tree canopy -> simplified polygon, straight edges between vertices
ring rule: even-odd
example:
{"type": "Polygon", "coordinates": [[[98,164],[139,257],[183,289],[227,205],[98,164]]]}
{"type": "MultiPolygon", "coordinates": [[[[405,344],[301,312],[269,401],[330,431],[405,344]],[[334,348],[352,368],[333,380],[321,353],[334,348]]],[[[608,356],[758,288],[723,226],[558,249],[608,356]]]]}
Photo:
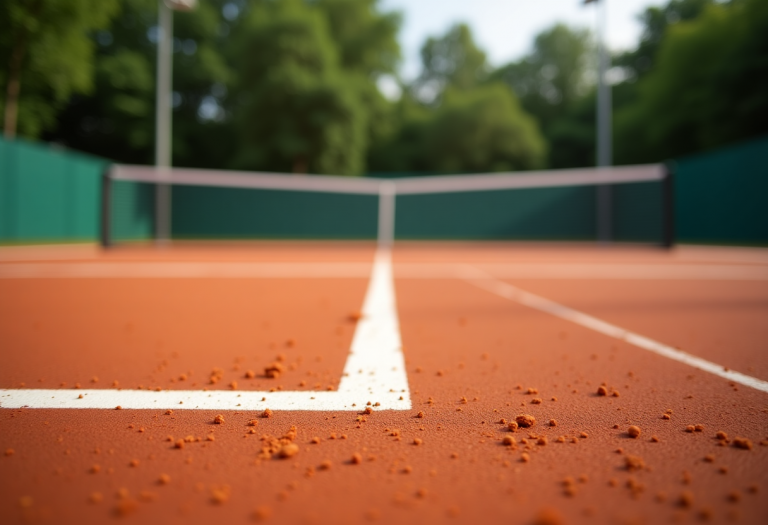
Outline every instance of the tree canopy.
{"type": "Polygon", "coordinates": [[[0,53],[7,68],[0,69],[0,84],[5,87],[0,106],[4,114],[4,132],[7,137],[14,137],[18,129],[23,136],[38,136],[42,130],[53,125],[58,111],[73,95],[91,92],[93,85],[93,55],[95,44],[88,33],[106,27],[118,10],[118,0],[105,0],[98,2],[87,0],[4,0],[0,5],[0,53]]]}
{"type": "MultiPolygon", "coordinates": [[[[595,45],[590,30],[558,24],[539,32],[526,55],[506,64],[491,64],[468,25],[460,23],[426,39],[421,49],[421,71],[413,80],[399,78],[401,14],[382,10],[379,0],[200,0],[195,11],[174,13],[173,124],[173,165],[183,166],[357,175],[374,172],[470,172],[587,166],[595,163],[595,45]],[[384,77],[398,79],[402,96],[386,99],[377,86],[384,77]]],[[[153,159],[158,0],[8,0],[0,4],[0,54],[5,57],[0,77],[6,133],[43,139],[122,162],[151,163],[153,159]]],[[[768,133],[768,3],[763,0],[668,0],[665,5],[649,7],[639,17],[644,29],[636,47],[613,57],[614,160],[618,163],[654,162],[768,133]]]]}

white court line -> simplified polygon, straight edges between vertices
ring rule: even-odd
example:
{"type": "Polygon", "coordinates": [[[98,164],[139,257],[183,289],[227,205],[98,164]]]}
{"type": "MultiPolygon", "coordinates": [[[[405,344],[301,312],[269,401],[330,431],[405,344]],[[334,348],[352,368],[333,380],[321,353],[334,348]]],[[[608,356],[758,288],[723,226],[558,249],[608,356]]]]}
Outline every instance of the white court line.
{"type": "Polygon", "coordinates": [[[726,369],[722,366],[632,332],[550,300],[524,291],[507,283],[498,280],[486,273],[474,267],[466,267],[464,278],[477,286],[502,297],[553,315],[574,323],[665,357],[754,389],[768,393],[768,382],[742,373],[726,369]]]}
{"type": "MultiPolygon", "coordinates": [[[[0,263],[0,279],[39,279],[158,278],[162,279],[189,278],[366,278],[370,275],[370,265],[366,263],[342,262],[315,263],[283,262],[264,263],[258,262],[71,262],[61,263],[40,262],[36,263],[0,263]]],[[[529,263],[504,264],[500,263],[482,263],[473,265],[498,278],[543,279],[575,279],[678,280],[768,281],[768,265],[643,264],[529,263]]],[[[399,263],[394,271],[397,278],[439,279],[456,278],[464,265],[448,263],[399,263]]]]}
{"type": "Polygon", "coordinates": [[[363,316],[357,324],[350,351],[338,389],[332,392],[291,391],[269,392],[247,391],[171,391],[121,390],[74,390],[10,389],[0,390],[0,408],[70,408],[113,409],[118,405],[125,409],[199,409],[222,410],[261,410],[268,408],[275,410],[342,411],[362,410],[368,401],[381,404],[374,410],[408,410],[412,408],[401,342],[392,272],[391,253],[382,249],[376,254],[362,311],[363,316]]]}

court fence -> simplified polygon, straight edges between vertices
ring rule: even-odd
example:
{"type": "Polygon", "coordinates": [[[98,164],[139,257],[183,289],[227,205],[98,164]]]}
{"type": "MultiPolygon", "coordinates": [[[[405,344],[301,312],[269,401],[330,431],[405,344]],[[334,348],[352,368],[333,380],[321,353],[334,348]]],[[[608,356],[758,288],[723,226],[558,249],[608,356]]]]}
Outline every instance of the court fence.
{"type": "MultiPolygon", "coordinates": [[[[597,237],[595,190],[598,180],[583,184],[546,184],[546,176],[581,176],[600,172],[591,169],[520,173],[505,175],[362,178],[331,178],[366,190],[354,191],[319,191],[315,188],[243,187],[239,183],[231,185],[173,184],[170,214],[172,239],[247,239],[251,238],[310,239],[372,239],[380,236],[379,206],[382,183],[393,182],[395,215],[391,235],[398,239],[460,239],[589,241],[597,237]],[[451,191],[432,191],[449,181],[471,180],[474,185],[484,177],[498,186],[479,190],[464,187],[451,191]],[[405,191],[420,184],[422,191],[405,191]],[[511,185],[497,184],[504,177],[511,185]]],[[[110,164],[106,160],[23,141],[0,141],[0,243],[92,241],[103,235],[103,219],[108,219],[110,241],[145,241],[156,236],[155,170],[144,168],[145,180],[103,176],[110,164]],[[109,189],[108,207],[103,198],[105,189],[109,189]]],[[[663,172],[652,180],[635,180],[612,185],[612,237],[614,241],[670,244],[673,225],[676,242],[768,245],[768,210],[763,201],[768,192],[768,136],[726,148],[677,160],[669,165],[675,173],[673,191],[665,191],[663,172]],[[664,220],[673,211],[674,221],[664,220]]],[[[279,182],[305,180],[293,175],[274,175],[279,182]]],[[[318,182],[329,177],[308,177],[318,182]]],[[[239,174],[220,171],[220,176],[239,174]]]]}

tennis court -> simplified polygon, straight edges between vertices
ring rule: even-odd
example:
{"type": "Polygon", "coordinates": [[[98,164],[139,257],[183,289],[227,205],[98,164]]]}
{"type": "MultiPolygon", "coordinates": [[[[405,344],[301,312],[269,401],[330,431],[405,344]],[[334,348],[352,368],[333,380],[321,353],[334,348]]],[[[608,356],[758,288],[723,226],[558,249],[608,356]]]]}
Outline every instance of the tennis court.
{"type": "MultiPolygon", "coordinates": [[[[334,181],[334,191],[352,186],[364,199],[357,225],[369,240],[291,240],[291,222],[272,240],[174,240],[158,245],[128,239],[137,226],[118,214],[142,207],[141,184],[202,185],[195,173],[142,174],[116,170],[112,183],[133,182],[131,205],[115,204],[101,235],[109,250],[93,245],[0,247],[0,339],[5,347],[0,373],[3,465],[0,505],[14,521],[138,522],[147,518],[189,523],[218,522],[320,523],[399,522],[627,523],[693,521],[761,523],[768,514],[766,459],[768,452],[768,323],[768,249],[683,246],[664,248],[664,220],[654,221],[655,244],[540,243],[500,240],[441,241],[436,231],[409,230],[409,197],[447,181],[334,181]]],[[[660,183],[664,175],[656,168],[630,173],[582,174],[583,185],[660,183]]],[[[173,222],[178,223],[195,200],[175,200],[173,222]]],[[[482,191],[501,192],[511,184],[494,175],[482,191]]],[[[231,219],[233,225],[255,209],[251,201],[231,219]]],[[[318,220],[310,228],[331,228],[334,219],[318,220]]],[[[495,225],[491,211],[477,220],[495,225]]],[[[252,191],[268,191],[266,177],[252,191]]],[[[301,177],[281,180],[300,186],[301,177]]],[[[105,194],[106,210],[116,196],[105,194]]]]}

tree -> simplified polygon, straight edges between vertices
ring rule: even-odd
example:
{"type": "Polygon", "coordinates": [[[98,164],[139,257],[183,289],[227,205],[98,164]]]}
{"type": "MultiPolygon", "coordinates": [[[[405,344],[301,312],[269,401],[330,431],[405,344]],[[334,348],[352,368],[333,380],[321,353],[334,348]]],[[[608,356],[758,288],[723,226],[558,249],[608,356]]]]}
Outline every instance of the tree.
{"type": "MultiPolygon", "coordinates": [[[[128,0],[123,3],[123,10],[110,26],[90,35],[96,47],[94,89],[90,94],[73,96],[58,118],[57,125],[44,137],[75,149],[107,157],[120,162],[148,164],[154,161],[156,76],[158,0],[128,0]]],[[[173,164],[183,166],[222,167],[233,155],[231,126],[224,125],[221,105],[232,74],[221,49],[225,47],[228,24],[222,17],[220,1],[201,2],[191,12],[174,12],[173,88],[174,92],[173,125],[173,164]]]]}
{"type": "Polygon", "coordinates": [[[395,73],[400,59],[400,48],[396,38],[403,17],[397,12],[382,13],[377,10],[378,0],[310,0],[310,4],[324,15],[332,38],[338,50],[340,67],[347,71],[353,71],[374,79],[380,75],[395,73]]]}
{"type": "Polygon", "coordinates": [[[508,171],[536,169],[544,164],[546,145],[533,118],[523,112],[513,94],[503,84],[494,84],[466,91],[452,89],[445,92],[443,101],[435,116],[427,126],[423,146],[423,153],[429,160],[433,170],[452,173],[508,171]]]}
{"type": "Polygon", "coordinates": [[[456,24],[442,37],[429,37],[421,49],[422,71],[412,87],[413,91],[417,98],[426,101],[436,100],[445,89],[449,87],[456,89],[471,89],[484,80],[488,72],[488,67],[485,53],[475,45],[470,28],[465,24],[456,24]]]}
{"type": "Polygon", "coordinates": [[[640,41],[636,49],[621,54],[614,58],[613,62],[615,66],[623,67],[631,80],[637,79],[651,71],[655,63],[660,46],[668,28],[679,22],[692,20],[699,16],[706,7],[714,4],[716,0],[670,0],[666,6],[650,6],[638,18],[643,26],[643,30],[640,41]]]}
{"type": "Polygon", "coordinates": [[[581,166],[586,159],[594,159],[594,140],[587,140],[586,136],[594,131],[594,117],[589,117],[583,101],[595,86],[591,77],[594,53],[594,45],[589,31],[570,28],[562,24],[558,24],[536,35],[532,52],[520,60],[501,67],[490,75],[490,81],[503,81],[518,95],[523,108],[537,119],[548,142],[554,146],[550,148],[548,165],[555,168],[572,167],[575,161],[581,166]],[[569,149],[568,154],[563,154],[562,146],[569,149]],[[572,137],[576,142],[569,142],[572,137]]]}
{"type": "Polygon", "coordinates": [[[242,101],[241,124],[246,141],[239,159],[240,165],[251,169],[342,174],[357,174],[362,172],[366,145],[366,114],[355,85],[356,78],[345,75],[339,64],[337,50],[332,41],[325,20],[318,11],[309,8],[299,0],[288,0],[278,3],[261,5],[251,11],[244,29],[240,60],[242,76],[238,95],[242,101]]]}
{"type": "Polygon", "coordinates": [[[119,8],[117,0],[4,0],[0,5],[0,55],[5,58],[7,68],[0,73],[0,82],[4,87],[4,133],[7,138],[14,138],[18,132],[29,137],[36,137],[45,129],[53,124],[57,112],[73,94],[90,92],[93,81],[93,43],[89,36],[90,32],[106,27],[119,8]]]}
{"type": "Polygon", "coordinates": [[[768,4],[762,0],[741,0],[725,4],[709,5],[698,18],[669,27],[660,47],[655,68],[638,82],[638,100],[617,117],[617,132],[625,145],[624,158],[631,162],[657,161],[712,148],[768,132],[768,39],[768,4]]]}

